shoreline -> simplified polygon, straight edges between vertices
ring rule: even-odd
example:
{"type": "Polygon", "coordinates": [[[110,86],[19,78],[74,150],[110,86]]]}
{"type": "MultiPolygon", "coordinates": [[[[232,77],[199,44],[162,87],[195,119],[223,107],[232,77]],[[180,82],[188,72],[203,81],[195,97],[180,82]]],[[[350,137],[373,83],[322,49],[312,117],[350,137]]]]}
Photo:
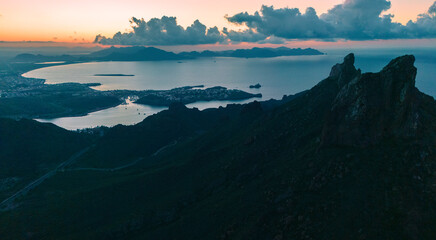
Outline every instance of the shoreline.
{"type": "Polygon", "coordinates": [[[52,121],[56,119],[76,117],[85,117],[92,113],[117,107],[125,102],[126,98],[134,96],[138,99],[142,98],[157,97],[156,102],[151,103],[134,101],[133,103],[151,107],[168,107],[171,102],[181,102],[186,105],[198,102],[233,101],[247,100],[261,97],[261,94],[257,94],[221,87],[221,92],[211,89],[200,89],[206,87],[203,85],[185,86],[168,90],[99,90],[92,87],[103,85],[100,83],[76,83],[78,82],[48,84],[46,79],[29,77],[25,76],[31,71],[49,67],[84,63],[88,62],[80,61],[82,62],[69,62],[49,64],[21,63],[10,63],[11,69],[9,76],[15,81],[15,85],[22,83],[27,84],[32,81],[37,83],[28,85],[24,91],[14,87],[4,92],[6,94],[4,98],[15,107],[25,106],[27,101],[31,106],[36,105],[29,110],[6,112],[2,117],[13,118],[26,118],[47,121],[52,121]],[[45,106],[50,106],[50,109],[44,113],[40,114],[38,109],[45,106]],[[69,94],[59,102],[55,96],[65,93],[69,94]],[[84,99],[89,99],[96,107],[82,103],[84,99]],[[223,97],[222,93],[233,93],[233,97],[223,97]],[[52,102],[56,105],[46,105],[52,102]],[[72,103],[66,105],[64,101],[72,103]],[[207,98],[203,97],[207,94],[207,98]]]}
{"type": "MultiPolygon", "coordinates": [[[[72,111],[60,113],[46,115],[46,114],[35,116],[30,116],[30,118],[35,119],[48,120],[48,121],[56,119],[76,117],[83,117],[87,116],[92,113],[113,108],[118,106],[122,104],[122,101],[118,101],[117,103],[108,105],[102,107],[94,108],[90,110],[82,112],[78,112],[72,111]]],[[[27,66],[25,67],[27,71],[24,71],[24,67],[20,69],[20,75],[24,78],[29,78],[24,76],[23,76],[34,70],[50,67],[69,65],[75,64],[88,63],[121,62],[126,62],[124,61],[76,61],[72,62],[68,62],[52,64],[32,64],[32,66],[27,66]]],[[[219,105],[219,102],[235,102],[236,104],[241,101],[249,100],[251,101],[255,101],[254,96],[248,98],[232,100],[230,99],[214,99],[206,100],[202,99],[190,101],[183,104],[188,105],[194,104],[198,102],[217,102],[219,105]]],[[[77,82],[74,84],[80,84],[85,86],[99,93],[103,93],[107,91],[93,88],[92,83],[88,84],[82,84],[77,82]]],[[[296,57],[304,59],[310,57],[314,57],[311,55],[303,55],[299,56],[288,56],[294,58],[296,57]]],[[[153,107],[154,106],[164,106],[168,104],[147,104],[143,103],[142,105],[153,107]]],[[[109,90],[112,91],[121,91],[130,92],[130,94],[136,95],[136,91],[132,90],[109,90]]],[[[48,84],[46,79],[43,79],[44,81],[43,85],[59,85],[64,83],[58,83],[48,84]]],[[[176,62],[176,60],[161,60],[164,61],[176,62]]],[[[215,57],[218,58],[231,58],[229,57],[215,57]]],[[[124,94],[123,93],[119,94],[114,94],[119,96],[124,94]]],[[[150,91],[160,91],[158,90],[147,90],[150,91]]],[[[281,56],[276,58],[282,58],[281,56]]],[[[168,89],[163,91],[169,91],[168,89]]],[[[214,105],[213,103],[209,105],[214,105]]],[[[203,58],[199,59],[202,60],[203,58]]]]}

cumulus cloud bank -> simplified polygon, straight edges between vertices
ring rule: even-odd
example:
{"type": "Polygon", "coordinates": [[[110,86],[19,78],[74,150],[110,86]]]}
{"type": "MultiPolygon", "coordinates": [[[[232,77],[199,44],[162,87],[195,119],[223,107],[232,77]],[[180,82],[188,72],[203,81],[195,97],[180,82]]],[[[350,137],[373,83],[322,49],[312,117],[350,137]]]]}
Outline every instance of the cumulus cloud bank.
{"type": "Polygon", "coordinates": [[[133,17],[130,21],[132,25],[132,32],[125,33],[117,32],[111,39],[100,35],[96,35],[95,42],[107,45],[185,45],[208,44],[220,42],[224,40],[224,36],[220,32],[217,27],[207,29],[207,27],[199,21],[197,20],[190,26],[185,29],[182,26],[178,25],[175,17],[169,17],[165,16],[160,19],[154,18],[147,21],[133,17]]]}
{"type": "Polygon", "coordinates": [[[246,29],[237,31],[224,28],[220,32],[217,27],[208,28],[197,20],[190,26],[185,29],[177,24],[175,17],[164,17],[160,19],[154,18],[147,22],[143,19],[131,18],[133,31],[126,33],[117,33],[111,39],[98,35],[94,42],[111,45],[158,45],[203,44],[220,43],[229,41],[234,42],[282,43],[286,40],[303,40],[312,39],[333,41],[337,39],[356,40],[399,39],[428,38],[436,38],[436,0],[427,12],[419,15],[416,21],[410,21],[405,25],[393,21],[393,15],[383,14],[392,7],[389,0],[345,0],[344,3],[336,5],[324,14],[318,15],[314,8],[309,7],[303,14],[298,8],[282,8],[276,9],[272,6],[262,6],[260,10],[252,14],[244,12],[224,17],[231,23],[246,27],[246,29]]]}
{"type": "Polygon", "coordinates": [[[429,8],[428,12],[424,14],[420,14],[416,22],[409,21],[407,24],[407,28],[413,33],[415,37],[428,38],[434,38],[436,35],[436,0],[430,8],[429,8]]]}
{"type": "MultiPolygon", "coordinates": [[[[261,10],[252,14],[244,12],[226,18],[230,22],[239,25],[244,25],[251,31],[267,36],[274,36],[289,39],[336,39],[359,40],[390,39],[403,39],[436,37],[436,2],[430,7],[427,13],[419,15],[416,22],[409,21],[406,25],[392,21],[393,15],[383,13],[390,9],[391,5],[390,1],[384,0],[346,0],[343,4],[336,5],[326,13],[319,16],[313,8],[308,8],[305,13],[301,13],[299,9],[293,8],[288,8],[274,9],[274,7],[262,6],[261,10]]],[[[244,35],[245,31],[238,34],[244,35]]],[[[235,38],[237,33],[233,33],[235,38]]]]}

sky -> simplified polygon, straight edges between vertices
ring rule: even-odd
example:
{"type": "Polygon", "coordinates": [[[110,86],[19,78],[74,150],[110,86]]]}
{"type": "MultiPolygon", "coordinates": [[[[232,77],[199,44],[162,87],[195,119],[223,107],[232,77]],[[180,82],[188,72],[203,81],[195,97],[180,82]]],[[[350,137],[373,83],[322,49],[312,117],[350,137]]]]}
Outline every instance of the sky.
{"type": "MultiPolygon", "coordinates": [[[[432,15],[413,26],[406,25],[409,20],[416,21],[418,14],[427,13],[434,0],[390,0],[390,6],[386,7],[387,0],[227,0],[214,1],[194,0],[122,0],[92,0],[0,0],[0,41],[51,41],[55,42],[92,43],[98,34],[106,39],[99,39],[99,43],[111,45],[141,44],[148,45],[191,45],[233,42],[282,43],[283,39],[317,40],[328,42],[343,39],[356,41],[380,39],[413,38],[435,38],[436,29],[430,26],[436,18],[432,15]],[[348,1],[350,6],[355,2],[360,8],[370,9],[379,7],[382,15],[394,14],[390,19],[394,24],[374,23],[374,28],[350,29],[344,25],[327,26],[334,22],[337,17],[347,20],[356,15],[352,10],[348,11],[346,7],[330,14],[323,15],[340,3],[345,6],[343,1],[348,1]],[[180,26],[186,28],[192,25],[191,31],[177,31],[177,36],[170,36],[166,42],[160,42],[162,35],[150,36],[152,32],[139,33],[143,32],[141,28],[148,28],[150,18],[157,18],[159,24],[176,21],[172,26],[180,26]],[[294,18],[280,15],[283,9],[298,8],[304,18],[294,18]],[[306,22],[306,7],[313,7],[321,22],[306,22]],[[296,22],[296,25],[284,30],[277,30],[271,21],[283,21],[296,22]],[[396,27],[396,23],[402,24],[398,29],[387,34],[380,34],[396,27]],[[131,25],[136,25],[138,34],[127,34],[133,31],[131,25]],[[252,20],[257,10],[261,15],[259,19],[252,20]],[[356,31],[370,32],[366,35],[356,35],[356,31]],[[163,16],[176,17],[177,19],[164,19],[163,16]],[[129,22],[133,16],[137,20],[133,24],[129,22]],[[118,32],[122,33],[117,38],[112,36],[118,32]],[[325,28],[319,28],[321,24],[326,24],[325,28]],[[217,26],[216,31],[208,29],[217,26]],[[305,29],[298,29],[301,25],[305,29]],[[201,40],[192,40],[194,37],[201,40]],[[195,20],[200,20],[193,25],[195,20]],[[246,32],[237,31],[241,29],[246,32]]],[[[376,20],[385,21],[381,18],[376,20]]],[[[373,24],[370,20],[368,24],[373,24]]]]}

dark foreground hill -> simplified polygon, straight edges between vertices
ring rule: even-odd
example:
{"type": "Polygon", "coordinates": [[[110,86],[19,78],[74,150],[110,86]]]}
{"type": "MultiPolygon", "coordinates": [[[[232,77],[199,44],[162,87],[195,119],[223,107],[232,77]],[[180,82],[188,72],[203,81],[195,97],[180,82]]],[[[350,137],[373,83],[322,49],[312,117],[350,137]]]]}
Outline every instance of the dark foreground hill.
{"type": "Polygon", "coordinates": [[[436,164],[436,104],[434,99],[418,91],[415,87],[416,70],[413,56],[404,56],[393,60],[379,73],[362,73],[354,67],[354,55],[348,55],[343,63],[333,67],[330,76],[308,91],[279,102],[257,103],[214,110],[200,111],[174,105],[167,111],[156,115],[135,126],[113,128],[95,142],[94,146],[73,164],[64,169],[18,200],[19,206],[0,213],[0,235],[5,239],[430,239],[436,239],[435,176],[436,164]]]}
{"type": "Polygon", "coordinates": [[[19,189],[25,186],[30,181],[52,169],[78,151],[90,145],[93,137],[89,135],[85,135],[68,131],[51,124],[43,124],[35,121],[23,119],[19,121],[8,119],[0,119],[0,191],[1,201],[11,195],[19,189]]]}

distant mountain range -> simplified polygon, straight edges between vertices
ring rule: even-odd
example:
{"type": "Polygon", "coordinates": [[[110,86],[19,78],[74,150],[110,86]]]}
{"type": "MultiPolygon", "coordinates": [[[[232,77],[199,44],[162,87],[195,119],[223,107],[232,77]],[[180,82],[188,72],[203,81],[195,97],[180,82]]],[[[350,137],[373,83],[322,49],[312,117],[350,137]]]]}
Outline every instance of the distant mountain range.
{"type": "Polygon", "coordinates": [[[273,48],[262,48],[242,49],[222,51],[210,51],[208,50],[200,52],[194,51],[177,53],[165,51],[154,47],[123,47],[121,48],[112,47],[84,55],[66,55],[52,56],[28,54],[21,54],[16,56],[12,61],[19,62],[49,62],[64,61],[68,62],[81,61],[148,61],[171,60],[180,60],[211,57],[225,57],[248,58],[267,58],[283,56],[319,55],[323,55],[323,53],[317,50],[310,48],[305,49],[297,48],[293,49],[285,47],[273,48]]]}
{"type": "Polygon", "coordinates": [[[273,48],[259,48],[255,47],[250,49],[242,49],[222,51],[210,51],[208,50],[200,52],[195,51],[189,52],[182,52],[178,55],[195,58],[202,57],[224,57],[247,58],[267,58],[285,56],[290,56],[313,55],[323,55],[323,53],[317,50],[310,48],[303,49],[299,48],[295,48],[293,49],[285,47],[273,48]]]}
{"type": "Polygon", "coordinates": [[[436,239],[436,101],[415,88],[416,69],[414,56],[408,55],[394,59],[378,73],[363,73],[354,66],[354,55],[350,54],[332,68],[329,76],[307,91],[279,100],[249,103],[244,105],[232,104],[224,108],[200,110],[187,108],[181,103],[172,104],[169,109],[149,117],[137,125],[95,129],[78,133],[64,131],[53,125],[27,120],[19,121],[0,119],[0,196],[0,236],[4,239],[185,239],[193,240],[224,239],[436,239]]]}

